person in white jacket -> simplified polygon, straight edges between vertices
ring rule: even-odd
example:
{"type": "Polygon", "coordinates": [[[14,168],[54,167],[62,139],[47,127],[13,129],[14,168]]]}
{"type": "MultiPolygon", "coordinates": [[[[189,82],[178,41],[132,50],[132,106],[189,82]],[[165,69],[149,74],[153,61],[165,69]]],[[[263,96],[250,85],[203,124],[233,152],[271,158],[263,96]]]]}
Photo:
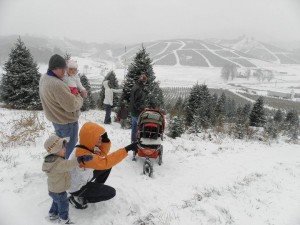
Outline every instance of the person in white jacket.
{"type": "Polygon", "coordinates": [[[78,75],[78,69],[77,71],[78,66],[77,61],[72,60],[68,60],[67,63],[67,72],[63,79],[63,80],[68,86],[69,87],[72,94],[77,95],[80,93],[82,97],[87,97],[87,92],[85,88],[83,86],[78,75]]]}
{"type": "Polygon", "coordinates": [[[112,90],[111,85],[109,80],[105,80],[103,83],[103,85],[105,89],[105,97],[103,103],[105,107],[106,114],[105,115],[104,124],[111,124],[111,108],[113,104],[113,93],[122,93],[122,89],[113,89],[112,90]]]}

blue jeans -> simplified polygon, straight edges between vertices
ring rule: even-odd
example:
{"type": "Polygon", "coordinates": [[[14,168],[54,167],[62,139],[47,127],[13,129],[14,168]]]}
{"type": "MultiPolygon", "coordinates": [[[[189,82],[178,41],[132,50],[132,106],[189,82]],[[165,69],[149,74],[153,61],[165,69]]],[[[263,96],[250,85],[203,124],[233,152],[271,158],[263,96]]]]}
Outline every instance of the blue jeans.
{"type": "Polygon", "coordinates": [[[70,217],[68,217],[69,211],[69,204],[67,196],[67,192],[58,193],[50,192],[49,190],[49,195],[53,200],[49,213],[52,214],[59,215],[60,218],[64,220],[66,220],[70,217]]]}
{"type": "Polygon", "coordinates": [[[131,116],[131,141],[132,143],[137,141],[137,127],[138,117],[131,116]]]}
{"type": "Polygon", "coordinates": [[[106,124],[110,124],[111,122],[111,105],[105,104],[104,103],[106,113],[105,116],[104,123],[106,124]]]}
{"type": "Polygon", "coordinates": [[[79,127],[78,125],[78,121],[75,122],[66,124],[59,124],[53,123],[54,129],[55,127],[55,132],[58,136],[62,138],[66,137],[70,137],[70,141],[66,144],[66,150],[65,159],[68,159],[74,148],[77,143],[78,139],[78,131],[79,127]]]}

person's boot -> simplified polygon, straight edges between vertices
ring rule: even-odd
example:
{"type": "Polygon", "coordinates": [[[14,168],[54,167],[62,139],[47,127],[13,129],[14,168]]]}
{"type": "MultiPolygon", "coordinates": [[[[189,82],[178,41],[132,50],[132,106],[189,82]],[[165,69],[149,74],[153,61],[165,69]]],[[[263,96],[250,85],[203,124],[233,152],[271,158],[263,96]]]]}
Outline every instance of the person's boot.
{"type": "Polygon", "coordinates": [[[71,195],[68,199],[71,205],[72,204],[75,208],[80,209],[86,209],[88,207],[86,199],[83,197],[78,197],[71,195]]]}

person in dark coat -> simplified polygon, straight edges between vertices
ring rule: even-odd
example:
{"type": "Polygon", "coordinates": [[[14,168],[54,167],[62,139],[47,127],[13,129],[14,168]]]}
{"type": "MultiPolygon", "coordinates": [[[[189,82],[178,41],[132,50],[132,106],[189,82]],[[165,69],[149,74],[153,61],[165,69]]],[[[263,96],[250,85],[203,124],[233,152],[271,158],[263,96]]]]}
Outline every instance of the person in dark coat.
{"type": "MultiPolygon", "coordinates": [[[[144,85],[145,85],[147,81],[147,77],[145,73],[141,73],[141,74],[133,87],[131,91],[130,98],[129,110],[131,114],[132,129],[131,130],[131,142],[133,143],[137,141],[137,126],[138,118],[141,112],[144,110],[145,106],[145,102],[144,85]]],[[[135,155],[136,153],[134,151],[134,155],[133,160],[135,160],[135,155]]]]}

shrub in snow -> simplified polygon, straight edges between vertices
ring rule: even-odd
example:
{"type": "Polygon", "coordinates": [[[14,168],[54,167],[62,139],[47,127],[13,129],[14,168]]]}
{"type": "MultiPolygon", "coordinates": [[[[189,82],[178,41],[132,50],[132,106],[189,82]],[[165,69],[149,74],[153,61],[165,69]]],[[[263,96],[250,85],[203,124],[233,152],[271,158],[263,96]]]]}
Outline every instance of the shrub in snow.
{"type": "Polygon", "coordinates": [[[169,124],[169,136],[172,138],[180,137],[184,132],[184,123],[182,119],[181,119],[176,116],[172,118],[169,124]]]}
{"type": "Polygon", "coordinates": [[[287,113],[284,123],[285,123],[285,129],[288,136],[292,140],[298,140],[299,132],[299,119],[298,112],[296,110],[292,110],[287,113]]]}
{"type": "Polygon", "coordinates": [[[1,98],[4,102],[7,107],[15,109],[20,109],[41,110],[42,108],[41,102],[39,96],[39,80],[41,75],[38,71],[38,65],[33,61],[33,57],[20,38],[19,38],[10,53],[8,61],[4,65],[4,69],[6,73],[2,76],[0,91],[1,98]]]}

